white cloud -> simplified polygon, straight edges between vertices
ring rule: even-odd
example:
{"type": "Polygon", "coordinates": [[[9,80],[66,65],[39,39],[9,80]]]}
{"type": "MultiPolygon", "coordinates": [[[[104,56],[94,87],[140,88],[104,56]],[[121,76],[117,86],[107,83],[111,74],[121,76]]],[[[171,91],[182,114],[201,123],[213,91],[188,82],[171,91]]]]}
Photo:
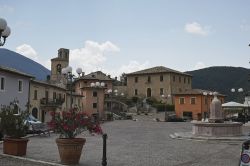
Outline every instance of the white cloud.
{"type": "Polygon", "coordinates": [[[242,20],[242,22],[240,26],[241,31],[250,31],[250,24],[246,21],[248,20],[242,20]]]}
{"type": "Polygon", "coordinates": [[[92,41],[86,41],[83,48],[79,48],[70,50],[70,64],[71,64],[73,68],[82,67],[83,67],[86,73],[94,71],[98,68],[105,62],[107,58],[105,57],[108,55],[104,54],[108,52],[110,54],[113,52],[119,52],[120,50],[118,47],[109,41],[99,44],[99,43],[92,41]]]}
{"type": "Polygon", "coordinates": [[[26,44],[23,44],[17,47],[16,48],[16,52],[21,54],[35,61],[38,61],[38,57],[37,53],[30,45],[26,44]]]}
{"type": "Polygon", "coordinates": [[[10,6],[6,5],[0,5],[0,13],[10,13],[14,12],[14,8],[10,6]]]}
{"type": "Polygon", "coordinates": [[[202,62],[197,62],[193,69],[194,70],[203,69],[201,68],[206,68],[206,65],[202,62]]]}
{"type": "Polygon", "coordinates": [[[202,27],[199,23],[195,22],[191,22],[193,23],[187,23],[185,26],[185,31],[188,33],[199,35],[203,36],[207,36],[208,35],[210,31],[210,27],[206,26],[202,27]]]}
{"type": "Polygon", "coordinates": [[[41,57],[40,59],[38,54],[32,46],[27,44],[23,44],[17,47],[16,48],[16,52],[24,56],[37,62],[38,63],[39,63],[45,67],[50,70],[51,66],[50,63],[51,65],[50,59],[43,61],[45,60],[41,60],[41,57]]]}
{"type": "MultiPolygon", "coordinates": [[[[127,73],[134,72],[136,71],[145,69],[149,67],[149,63],[150,62],[146,61],[143,63],[138,62],[134,60],[129,62],[127,65],[122,65],[117,69],[108,69],[105,67],[105,63],[108,57],[111,57],[108,55],[114,56],[116,56],[111,54],[117,53],[121,49],[114,44],[108,41],[107,41],[103,43],[99,43],[92,41],[86,41],[84,45],[84,47],[70,50],[70,57],[69,55],[70,61],[70,65],[74,70],[79,67],[82,67],[85,73],[88,74],[88,73],[100,70],[107,74],[109,74],[113,77],[117,76],[118,77],[123,73],[127,73]],[[108,53],[107,55],[105,54],[108,53]]],[[[41,64],[50,70],[51,64],[51,63],[50,59],[56,57],[49,57],[51,58],[46,60],[41,60],[41,58],[37,52],[30,45],[26,44],[23,44],[17,47],[16,48],[16,52],[17,52],[41,64]]]]}
{"type": "Polygon", "coordinates": [[[143,62],[145,63],[140,63],[134,60],[132,61],[131,61],[126,65],[121,65],[121,67],[116,70],[115,69],[113,70],[108,70],[104,69],[103,72],[108,74],[112,76],[113,77],[117,76],[119,79],[119,75],[120,77],[122,73],[129,73],[145,69],[149,67],[150,63],[147,61],[143,62]]]}

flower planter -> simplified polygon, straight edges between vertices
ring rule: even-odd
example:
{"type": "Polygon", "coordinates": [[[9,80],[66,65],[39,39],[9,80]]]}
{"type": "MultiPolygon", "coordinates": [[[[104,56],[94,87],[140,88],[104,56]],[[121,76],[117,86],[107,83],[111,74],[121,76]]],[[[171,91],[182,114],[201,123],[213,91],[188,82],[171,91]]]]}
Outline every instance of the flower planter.
{"type": "Polygon", "coordinates": [[[57,138],[56,141],[58,148],[60,156],[61,162],[63,164],[78,164],[81,156],[82,150],[83,145],[85,144],[86,140],[85,138],[57,138]]]}
{"type": "Polygon", "coordinates": [[[25,138],[4,138],[3,141],[3,153],[6,154],[18,156],[22,156],[26,155],[27,143],[29,140],[25,138]]]}

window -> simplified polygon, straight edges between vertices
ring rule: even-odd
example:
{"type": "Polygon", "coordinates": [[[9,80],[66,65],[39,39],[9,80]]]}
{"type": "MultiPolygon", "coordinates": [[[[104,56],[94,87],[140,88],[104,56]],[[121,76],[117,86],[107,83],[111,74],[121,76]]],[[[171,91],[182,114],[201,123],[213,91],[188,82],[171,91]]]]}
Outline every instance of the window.
{"type": "Polygon", "coordinates": [[[147,97],[151,97],[151,88],[147,88],[147,97]]]}
{"type": "Polygon", "coordinates": [[[57,69],[57,74],[61,74],[61,70],[62,70],[61,64],[57,64],[56,69],[57,67],[56,71],[57,69]]]}
{"type": "Polygon", "coordinates": [[[148,76],[147,82],[151,82],[151,78],[152,77],[148,76]]]}
{"type": "Polygon", "coordinates": [[[186,83],[186,77],[184,77],[184,83],[186,83]]]}
{"type": "Polygon", "coordinates": [[[190,104],[195,104],[196,102],[196,98],[195,97],[191,97],[190,100],[190,104]]]}
{"type": "Polygon", "coordinates": [[[161,95],[165,94],[164,93],[163,94],[164,90],[163,88],[160,88],[160,95],[161,95]]]}
{"type": "Polygon", "coordinates": [[[37,100],[37,90],[34,90],[34,100],[37,100]]]}
{"type": "Polygon", "coordinates": [[[175,82],[175,76],[173,76],[173,82],[175,82]]]}
{"type": "Polygon", "coordinates": [[[97,92],[95,91],[93,91],[93,97],[97,97],[97,92]]]}
{"type": "Polygon", "coordinates": [[[190,84],[190,78],[188,78],[188,84],[190,84]]]}
{"type": "Polygon", "coordinates": [[[53,92],[53,99],[56,99],[56,92],[53,92]]]}
{"type": "Polygon", "coordinates": [[[5,77],[1,77],[0,88],[1,91],[5,90],[5,77]]]}
{"type": "Polygon", "coordinates": [[[205,101],[206,106],[208,104],[208,100],[206,96],[205,101]]]}
{"type": "Polygon", "coordinates": [[[184,97],[180,97],[179,100],[179,104],[185,104],[185,98],[184,97]]]}
{"type": "Polygon", "coordinates": [[[97,108],[97,103],[93,103],[93,108],[97,108]]]}
{"type": "Polygon", "coordinates": [[[181,84],[181,76],[179,76],[179,81],[181,84]]]}
{"type": "Polygon", "coordinates": [[[59,100],[62,101],[62,95],[63,94],[59,93],[59,100]]]}
{"type": "Polygon", "coordinates": [[[18,80],[18,92],[22,92],[23,90],[23,81],[22,80],[18,80]]]}
{"type": "Polygon", "coordinates": [[[163,75],[160,75],[160,82],[163,82],[163,75]]]}
{"type": "Polygon", "coordinates": [[[135,83],[139,82],[138,81],[138,77],[135,77],[135,83]]]}
{"type": "Polygon", "coordinates": [[[138,95],[138,90],[136,88],[134,91],[134,95],[138,95]]]}

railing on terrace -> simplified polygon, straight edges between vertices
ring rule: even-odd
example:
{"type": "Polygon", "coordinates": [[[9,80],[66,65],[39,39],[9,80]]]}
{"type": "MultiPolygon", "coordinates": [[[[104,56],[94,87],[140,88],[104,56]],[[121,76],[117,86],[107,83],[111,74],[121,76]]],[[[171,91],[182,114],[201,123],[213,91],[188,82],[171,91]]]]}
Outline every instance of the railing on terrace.
{"type": "Polygon", "coordinates": [[[52,99],[42,98],[40,101],[41,106],[45,106],[50,107],[48,106],[53,107],[59,107],[63,104],[65,100],[63,99],[52,99]]]}

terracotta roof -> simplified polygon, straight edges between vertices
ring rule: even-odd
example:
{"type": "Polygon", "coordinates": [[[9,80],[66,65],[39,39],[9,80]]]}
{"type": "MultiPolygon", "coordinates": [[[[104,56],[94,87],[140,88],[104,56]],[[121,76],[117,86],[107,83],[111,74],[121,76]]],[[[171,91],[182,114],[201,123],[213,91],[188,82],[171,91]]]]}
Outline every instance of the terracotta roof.
{"type": "Polygon", "coordinates": [[[78,79],[82,79],[95,80],[104,80],[102,81],[107,80],[105,81],[109,80],[112,81],[113,79],[109,76],[100,71],[95,71],[97,72],[93,72],[78,79]]]}
{"type": "MultiPolygon", "coordinates": [[[[191,90],[187,90],[183,92],[179,92],[172,95],[203,95],[204,91],[205,92],[209,95],[211,94],[209,93],[213,93],[213,91],[198,89],[189,89],[191,90]]],[[[225,95],[218,93],[218,96],[225,96],[225,95]]]]}
{"type": "Polygon", "coordinates": [[[167,68],[163,66],[157,66],[155,67],[154,67],[138,71],[130,73],[125,74],[128,75],[135,75],[148,74],[163,73],[175,73],[189,76],[193,76],[192,75],[178,71],[168,68],[167,68]]]}

